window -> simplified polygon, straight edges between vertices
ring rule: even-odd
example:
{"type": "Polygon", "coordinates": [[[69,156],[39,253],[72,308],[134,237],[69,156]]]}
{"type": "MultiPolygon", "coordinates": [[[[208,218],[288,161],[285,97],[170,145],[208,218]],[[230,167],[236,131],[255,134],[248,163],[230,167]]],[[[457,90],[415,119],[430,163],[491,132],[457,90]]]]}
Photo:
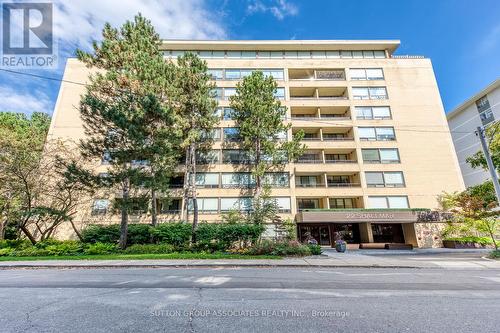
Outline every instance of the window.
{"type": "Polygon", "coordinates": [[[340,52],[338,51],[326,51],[326,57],[329,59],[335,58],[336,59],[340,58],[340,52]]]}
{"type": "Polygon", "coordinates": [[[111,155],[109,151],[105,151],[103,154],[101,162],[102,165],[106,165],[110,164],[111,160],[112,160],[111,155]]]}
{"type": "Polygon", "coordinates": [[[351,80],[382,80],[384,79],[383,70],[380,68],[375,68],[369,69],[371,68],[364,69],[366,68],[357,69],[351,68],[349,71],[351,76],[351,80]]]}
{"type": "Polygon", "coordinates": [[[325,57],[325,51],[312,51],[311,54],[312,54],[312,58],[315,59],[324,59],[325,57]]]}
{"type": "Polygon", "coordinates": [[[221,88],[214,88],[213,90],[214,98],[217,100],[221,100],[222,98],[223,93],[223,89],[221,88]]]}
{"type": "Polygon", "coordinates": [[[402,172],[365,172],[366,183],[368,187],[405,187],[404,181],[403,174],[402,172]]]}
{"type": "Polygon", "coordinates": [[[227,51],[226,54],[227,58],[234,58],[232,59],[237,58],[241,58],[241,51],[227,51]]]}
{"type": "Polygon", "coordinates": [[[234,109],[230,108],[224,108],[223,113],[223,120],[232,120],[233,118],[234,109]]]}
{"type": "Polygon", "coordinates": [[[386,88],[384,87],[353,87],[352,90],[352,94],[354,99],[359,99],[363,100],[372,99],[386,99],[388,98],[386,88]]]}
{"type": "Polygon", "coordinates": [[[256,58],[256,54],[258,54],[254,51],[242,51],[241,53],[241,57],[244,58],[248,59],[255,58],[256,58]]]}
{"type": "Polygon", "coordinates": [[[110,206],[110,201],[106,199],[95,199],[92,206],[92,210],[91,214],[94,215],[99,215],[106,214],[110,206]]]}
{"type": "Polygon", "coordinates": [[[381,149],[362,149],[362,155],[364,163],[398,163],[400,162],[398,150],[397,148],[385,148],[381,149]]]}
{"type": "Polygon", "coordinates": [[[229,211],[234,209],[242,211],[250,211],[252,207],[252,202],[251,198],[247,197],[241,197],[239,198],[221,198],[220,201],[220,207],[221,211],[229,211]]]}
{"type": "Polygon", "coordinates": [[[236,95],[236,88],[224,88],[224,99],[229,100],[230,96],[236,95]]]}
{"type": "Polygon", "coordinates": [[[218,188],[219,184],[219,174],[217,173],[197,173],[196,176],[195,183],[197,187],[204,188],[218,188]]]}
{"type": "Polygon", "coordinates": [[[209,68],[208,73],[212,79],[213,80],[222,80],[224,78],[223,74],[223,70],[221,69],[210,69],[209,68]]]}
{"type": "Polygon", "coordinates": [[[394,127],[358,127],[358,133],[360,140],[369,141],[377,140],[378,141],[391,141],[395,140],[394,127]]]}
{"type": "Polygon", "coordinates": [[[240,79],[241,75],[240,70],[238,69],[226,69],[225,72],[225,79],[228,80],[236,80],[240,79]]]}
{"type": "Polygon", "coordinates": [[[275,199],[277,204],[279,213],[287,213],[291,212],[291,202],[290,197],[277,197],[273,199],[275,199]]]}
{"type": "Polygon", "coordinates": [[[264,176],[263,180],[265,184],[270,186],[273,187],[289,187],[289,174],[284,172],[278,172],[274,173],[265,173],[264,176]]]}
{"type": "Polygon", "coordinates": [[[255,177],[250,173],[222,173],[222,188],[251,188],[255,187],[255,177]]]}
{"type": "Polygon", "coordinates": [[[283,88],[277,88],[277,89],[275,93],[275,97],[280,100],[284,100],[285,98],[285,89],[283,88]]]}
{"type": "Polygon", "coordinates": [[[320,199],[298,199],[297,202],[298,209],[299,211],[307,209],[317,209],[320,207],[319,200],[320,199]]]}
{"type": "Polygon", "coordinates": [[[275,69],[277,70],[271,69],[267,69],[262,71],[264,76],[267,77],[272,77],[276,80],[283,80],[284,78],[284,71],[281,69],[275,69]]]}
{"type": "Polygon", "coordinates": [[[353,198],[330,198],[329,201],[329,207],[332,209],[345,209],[354,208],[354,202],[353,198]]]}
{"type": "Polygon", "coordinates": [[[320,181],[318,181],[318,176],[298,176],[298,181],[296,185],[299,187],[317,187],[320,183],[320,181]]]}
{"type": "MultiPolygon", "coordinates": [[[[197,198],[197,202],[198,210],[201,213],[217,213],[218,211],[218,199],[216,198],[197,198]]],[[[193,200],[189,198],[188,205],[188,209],[189,211],[193,211],[193,200]]]]}
{"type": "Polygon", "coordinates": [[[220,140],[221,130],[218,128],[216,128],[209,131],[211,132],[207,133],[206,130],[205,130],[201,132],[201,139],[204,140],[220,140]]]}
{"type": "Polygon", "coordinates": [[[408,199],[406,196],[369,196],[368,199],[368,208],[391,208],[395,209],[400,208],[409,208],[408,199]]]}
{"type": "Polygon", "coordinates": [[[386,58],[386,56],[385,51],[379,50],[381,51],[374,51],[374,57],[377,58],[386,58]]]}
{"type": "Polygon", "coordinates": [[[203,152],[197,152],[196,161],[196,163],[201,164],[209,164],[218,163],[219,161],[219,155],[217,150],[212,150],[212,151],[201,153],[203,152]]]}
{"type": "Polygon", "coordinates": [[[242,150],[223,150],[222,153],[223,159],[223,163],[238,164],[249,164],[251,161],[249,154],[246,151],[242,150]]]}
{"type": "Polygon", "coordinates": [[[181,209],[181,199],[175,198],[173,199],[159,199],[158,201],[159,209],[160,213],[165,214],[179,213],[181,209]]]}
{"type": "Polygon", "coordinates": [[[223,130],[224,136],[224,140],[227,141],[232,141],[230,142],[238,141],[240,140],[239,129],[237,128],[232,127],[228,128],[224,128],[223,130]]]}

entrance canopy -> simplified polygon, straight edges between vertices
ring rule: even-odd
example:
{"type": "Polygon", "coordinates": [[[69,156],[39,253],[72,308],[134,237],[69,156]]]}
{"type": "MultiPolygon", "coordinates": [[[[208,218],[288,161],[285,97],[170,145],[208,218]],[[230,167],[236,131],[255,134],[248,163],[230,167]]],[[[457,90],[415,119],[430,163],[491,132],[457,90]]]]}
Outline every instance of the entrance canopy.
{"type": "Polygon", "coordinates": [[[316,210],[312,209],[299,212],[296,216],[296,223],[352,223],[402,223],[429,222],[442,222],[446,220],[446,216],[439,212],[422,209],[364,209],[342,210],[316,210]]]}

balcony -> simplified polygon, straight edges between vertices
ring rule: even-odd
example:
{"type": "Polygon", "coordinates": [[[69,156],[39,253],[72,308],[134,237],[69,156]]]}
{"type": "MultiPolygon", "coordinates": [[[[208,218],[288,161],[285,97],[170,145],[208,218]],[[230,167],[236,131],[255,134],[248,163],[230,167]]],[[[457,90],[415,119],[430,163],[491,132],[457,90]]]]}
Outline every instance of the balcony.
{"type": "Polygon", "coordinates": [[[291,114],[292,120],[300,120],[307,121],[322,120],[331,121],[350,120],[351,116],[348,106],[335,106],[313,107],[297,107],[291,107],[291,114]]]}
{"type": "Polygon", "coordinates": [[[290,87],[290,99],[293,100],[348,100],[346,87],[325,87],[321,88],[309,87],[290,87]]]}
{"type": "Polygon", "coordinates": [[[344,81],[346,77],[344,69],[289,69],[288,74],[289,80],[294,81],[317,81],[321,80],[334,81],[344,81]]]}

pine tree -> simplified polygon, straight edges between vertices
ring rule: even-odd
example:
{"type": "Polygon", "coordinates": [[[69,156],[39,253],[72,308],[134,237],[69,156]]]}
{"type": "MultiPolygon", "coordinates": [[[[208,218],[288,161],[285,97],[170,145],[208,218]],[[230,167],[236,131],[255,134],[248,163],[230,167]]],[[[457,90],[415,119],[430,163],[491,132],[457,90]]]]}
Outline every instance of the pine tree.
{"type": "Polygon", "coordinates": [[[161,41],[150,22],[139,14],[135,17],[133,22],[128,21],[118,30],[106,24],[103,30],[103,41],[93,45],[94,53],[77,50],[78,59],[93,69],[98,69],[89,78],[89,83],[80,103],[80,112],[86,136],[80,143],[81,155],[94,160],[105,157],[108,164],[106,179],[100,178],[90,170],[76,170],[75,174],[88,178],[92,176],[95,185],[101,188],[113,188],[120,186],[121,198],[114,203],[121,213],[120,247],[125,249],[127,242],[128,218],[130,208],[134,201],[131,195],[133,190],[139,192],[146,187],[151,189],[153,223],[156,223],[156,192],[166,186],[176,151],[175,146],[176,132],[172,126],[173,118],[172,99],[168,88],[173,78],[173,64],[166,63],[159,48],[161,41]]]}
{"type": "MultiPolygon", "coordinates": [[[[251,161],[252,171],[256,184],[254,197],[258,202],[263,197],[265,186],[263,181],[265,173],[274,170],[282,170],[287,160],[292,160],[303,153],[305,146],[300,143],[304,133],[299,132],[289,141],[283,139],[292,125],[283,121],[286,117],[286,110],[275,96],[277,89],[277,82],[271,77],[265,77],[261,71],[255,71],[249,76],[245,77],[243,81],[237,84],[236,95],[230,97],[231,107],[234,111],[233,117],[239,130],[239,134],[241,141],[241,148],[247,152],[251,161]]],[[[257,202],[257,206],[266,206],[265,203],[257,202]]]]}
{"type": "Polygon", "coordinates": [[[195,233],[198,223],[198,209],[196,187],[196,159],[200,154],[205,153],[209,150],[213,143],[213,139],[211,135],[215,126],[219,120],[215,113],[217,102],[215,101],[213,92],[214,86],[210,81],[211,79],[207,71],[207,64],[196,55],[188,52],[184,55],[179,57],[177,63],[177,76],[176,87],[177,91],[176,100],[177,122],[183,134],[181,146],[184,151],[185,163],[184,188],[184,193],[182,213],[183,218],[188,217],[188,203],[191,202],[193,210],[193,243],[195,240],[195,233]]]}

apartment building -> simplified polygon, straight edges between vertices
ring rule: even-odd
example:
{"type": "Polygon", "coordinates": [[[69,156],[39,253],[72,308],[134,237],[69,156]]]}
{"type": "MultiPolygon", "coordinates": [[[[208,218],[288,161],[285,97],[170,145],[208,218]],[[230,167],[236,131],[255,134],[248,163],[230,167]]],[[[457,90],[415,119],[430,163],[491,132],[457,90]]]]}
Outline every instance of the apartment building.
{"type": "Polygon", "coordinates": [[[482,149],[480,141],[475,132],[478,126],[486,126],[500,119],[500,79],[497,79],[485,88],[470,98],[452,111],[447,114],[448,122],[463,178],[464,182],[467,187],[480,184],[491,178],[488,171],[480,168],[472,168],[466,159],[482,149]]]}
{"type": "MultiPolygon", "coordinates": [[[[187,51],[195,52],[208,63],[212,77],[217,86],[219,125],[214,132],[215,143],[212,152],[198,157],[198,196],[201,221],[216,222],[221,220],[221,214],[232,209],[249,210],[254,181],[248,167],[249,161],[244,151],[228,147],[227,143],[238,141],[238,131],[232,118],[229,97],[234,94],[237,82],[257,69],[278,81],[276,96],[287,110],[286,122],[292,122],[290,133],[283,133],[283,139],[289,139],[296,131],[303,130],[307,151],[299,158],[284,165],[283,169],[265,176],[279,205],[282,219],[291,218],[297,222],[299,238],[303,239],[310,234],[322,245],[330,245],[339,234],[349,243],[407,243],[416,246],[439,246],[438,223],[432,222],[426,209],[434,209],[437,205],[436,196],[443,191],[458,191],[464,187],[430,60],[424,57],[393,56],[400,42],[392,40],[367,41],[332,40],[324,41],[213,41],[165,40],[163,46],[165,57],[173,59],[187,51]]],[[[78,60],[70,59],[67,64],[50,130],[51,136],[75,139],[83,137],[83,130],[76,106],[84,88],[68,81],[84,82],[89,72],[78,60]]],[[[164,222],[179,219],[179,211],[182,206],[181,188],[184,176],[180,172],[172,181],[171,202],[158,200],[158,209],[164,222]]],[[[109,213],[110,198],[93,198],[93,202],[81,210],[78,218],[82,224],[97,221],[119,221],[109,213]]],[[[277,226],[269,225],[267,235],[274,235],[277,226]]],[[[137,221],[146,215],[138,212],[137,221]]]]}

